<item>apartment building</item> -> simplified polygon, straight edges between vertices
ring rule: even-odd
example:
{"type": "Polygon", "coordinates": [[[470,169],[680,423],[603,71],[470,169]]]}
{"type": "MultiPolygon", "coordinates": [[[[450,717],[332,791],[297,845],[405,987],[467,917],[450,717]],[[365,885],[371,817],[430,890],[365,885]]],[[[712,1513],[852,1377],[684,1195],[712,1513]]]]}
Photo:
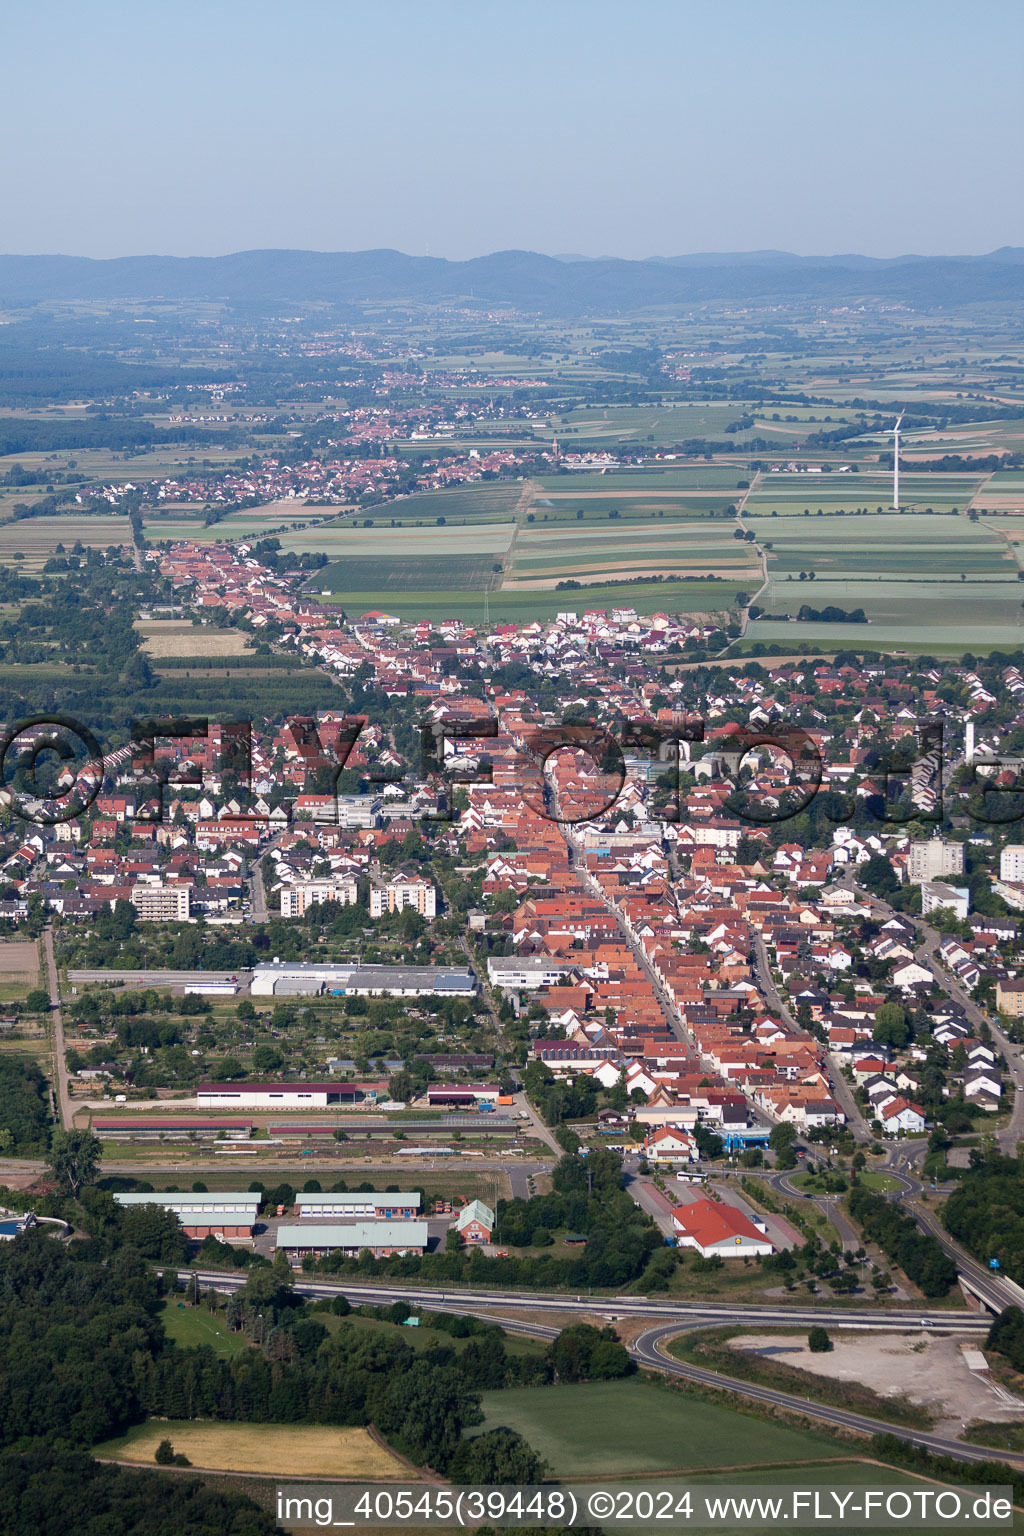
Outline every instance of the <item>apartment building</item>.
{"type": "Polygon", "coordinates": [[[138,883],[132,887],[130,899],[140,921],[181,921],[189,919],[191,911],[191,886],[187,884],[166,885],[161,883],[146,884],[138,883]]]}
{"type": "Polygon", "coordinates": [[[302,917],[308,908],[315,904],[332,901],[344,906],[355,905],[358,899],[357,880],[348,877],[337,879],[328,879],[302,882],[281,888],[280,907],[282,917],[302,917]]]}
{"type": "Polygon", "coordinates": [[[399,874],[386,882],[377,881],[371,882],[369,908],[371,917],[380,917],[386,912],[390,913],[411,907],[425,918],[432,919],[436,914],[436,891],[432,883],[423,876],[399,874]]]}
{"type": "MultiPolygon", "coordinates": [[[[961,874],[964,868],[964,850],[962,844],[948,841],[936,836],[927,840],[913,842],[910,846],[908,860],[908,882],[914,884],[944,880],[947,876],[961,874]]],[[[1020,851],[1024,857],[1024,847],[1020,851]]]]}

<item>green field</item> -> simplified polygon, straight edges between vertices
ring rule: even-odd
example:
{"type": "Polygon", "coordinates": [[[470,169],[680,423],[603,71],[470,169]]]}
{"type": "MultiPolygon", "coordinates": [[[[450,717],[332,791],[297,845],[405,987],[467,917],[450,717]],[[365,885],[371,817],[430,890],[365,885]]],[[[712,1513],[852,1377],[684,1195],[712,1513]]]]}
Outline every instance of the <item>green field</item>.
{"type": "MultiPolygon", "coordinates": [[[[826,515],[843,511],[849,516],[859,508],[866,508],[870,514],[888,511],[892,502],[892,479],[890,474],[868,473],[853,475],[832,473],[827,475],[769,473],[764,475],[747,500],[744,512],[760,518],[776,513],[778,517],[808,514],[815,516],[819,508],[826,515]]],[[[929,507],[935,512],[963,510],[970,502],[982,481],[979,475],[919,474],[903,471],[900,482],[900,507],[923,513],[929,507]]],[[[760,538],[763,525],[758,528],[760,538]]]]}
{"type": "Polygon", "coordinates": [[[308,584],[311,590],[357,592],[366,591],[413,592],[451,588],[482,591],[501,582],[501,575],[492,569],[499,557],[460,557],[454,554],[447,558],[415,560],[365,559],[339,560],[318,571],[308,584]]]}
{"type": "MultiPolygon", "coordinates": [[[[692,614],[723,613],[735,604],[737,591],[751,592],[751,582],[677,580],[588,586],[579,590],[560,591],[498,590],[487,593],[489,622],[527,622],[550,619],[562,611],[580,611],[593,608],[632,608],[642,615],[657,612],[692,614]]],[[[404,593],[383,589],[334,592],[323,599],[344,608],[349,620],[374,609],[382,609],[404,619],[457,619],[476,625],[484,621],[484,592],[480,590],[426,590],[404,593]]],[[[309,589],[319,591],[318,582],[313,582],[309,589]]]]}
{"type": "Polygon", "coordinates": [[[703,491],[744,494],[737,481],[748,477],[735,468],[706,465],[690,468],[670,463],[662,465],[645,465],[641,468],[618,468],[604,472],[566,470],[560,473],[538,476],[536,482],[545,493],[574,494],[581,492],[610,491],[629,493],[651,491],[663,496],[696,493],[703,491]]]}
{"type": "Polygon", "coordinates": [[[731,497],[698,492],[682,494],[678,493],[662,495],[656,492],[618,492],[570,493],[540,491],[529,507],[537,523],[583,521],[588,525],[608,520],[613,513],[620,519],[719,517],[731,519],[736,513],[729,511],[739,500],[743,493],[738,491],[731,497]],[[583,519],[578,518],[579,511],[584,514],[583,519]]]}
{"type": "Polygon", "coordinates": [[[1024,639],[1024,591],[1018,579],[1020,568],[1007,541],[996,531],[994,518],[970,521],[965,517],[885,514],[862,517],[790,519],[754,524],[760,542],[768,547],[769,586],[759,600],[767,614],[796,614],[803,603],[815,607],[863,608],[869,622],[865,625],[806,622],[783,624],[760,619],[749,624],[745,641],[869,649],[912,649],[956,654],[979,648],[1018,647],[1024,639]],[[814,581],[800,579],[800,573],[814,573],[814,581]]]}
{"type": "Polygon", "coordinates": [[[795,613],[804,601],[817,609],[832,605],[848,609],[863,607],[870,621],[866,624],[802,622],[785,624],[759,620],[749,623],[745,639],[789,646],[821,646],[827,649],[914,649],[928,653],[959,654],[984,648],[1019,649],[1024,642],[1024,590],[1015,582],[976,581],[958,582],[924,579],[917,581],[816,580],[813,584],[774,582],[760,601],[767,611],[795,613]]]}
{"type": "Polygon", "coordinates": [[[959,579],[960,574],[1015,579],[1017,568],[1004,540],[997,536],[991,520],[970,521],[966,518],[904,514],[775,520],[769,527],[759,520],[752,524],[759,544],[769,545],[769,575],[784,578],[787,574],[815,570],[818,580],[900,576],[939,580],[959,579]]]}
{"type": "Polygon", "coordinates": [[[230,1331],[227,1327],[222,1314],[212,1314],[201,1306],[187,1306],[172,1297],[163,1303],[159,1315],[169,1339],[175,1344],[185,1348],[209,1346],[220,1356],[232,1356],[243,1352],[249,1346],[244,1334],[230,1331]]]}
{"type": "Polygon", "coordinates": [[[551,528],[538,523],[521,530],[504,584],[505,591],[528,582],[536,586],[553,585],[560,579],[573,578],[589,583],[611,576],[666,575],[692,576],[714,574],[753,584],[755,589],[761,584],[760,563],[753,546],[735,538],[732,521],[718,525],[708,520],[689,522],[671,520],[630,523],[606,522],[589,528],[584,524],[551,528]]]}
{"type": "MultiPolygon", "coordinates": [[[[748,413],[750,406],[740,400],[725,403],[693,402],[655,406],[615,406],[575,409],[561,416],[551,416],[543,423],[534,423],[535,436],[544,437],[554,433],[563,449],[573,450],[607,446],[614,442],[675,444],[698,439],[723,439],[727,426],[748,413]]],[[[754,431],[730,434],[738,443],[754,431]]]]}
{"type": "Polygon", "coordinates": [[[638,1380],[509,1389],[482,1393],[484,1421],[477,1433],[503,1426],[519,1431],[548,1463],[556,1476],[620,1475],[826,1459],[841,1452],[829,1438],[749,1416],[694,1395],[638,1380]]]}
{"type": "Polygon", "coordinates": [[[443,490],[422,492],[388,501],[385,506],[357,510],[356,520],[361,522],[365,516],[374,519],[375,526],[382,527],[392,524],[432,525],[440,516],[448,523],[507,522],[514,514],[527,486],[524,481],[503,481],[496,483],[474,483],[443,490]]]}
{"type": "Polygon", "coordinates": [[[151,542],[191,539],[201,542],[217,542],[240,538],[259,538],[289,530],[296,524],[306,524],[337,515],[337,508],[286,501],[228,513],[218,521],[207,526],[205,507],[172,506],[166,509],[148,509],[143,516],[144,535],[151,542]]]}

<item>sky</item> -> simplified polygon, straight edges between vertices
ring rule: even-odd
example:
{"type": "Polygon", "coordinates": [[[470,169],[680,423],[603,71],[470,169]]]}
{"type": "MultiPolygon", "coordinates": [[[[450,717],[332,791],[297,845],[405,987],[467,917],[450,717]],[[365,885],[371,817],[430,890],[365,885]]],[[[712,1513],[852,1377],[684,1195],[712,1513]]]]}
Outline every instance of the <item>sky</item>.
{"type": "Polygon", "coordinates": [[[976,253],[1024,242],[1024,6],[1017,0],[526,0],[82,0],[8,1],[0,20],[4,81],[0,101],[0,252],[108,256],[140,254],[211,255],[256,248],[355,250],[383,247],[459,259],[506,249],[630,257],[775,248],[810,254],[976,253]]]}

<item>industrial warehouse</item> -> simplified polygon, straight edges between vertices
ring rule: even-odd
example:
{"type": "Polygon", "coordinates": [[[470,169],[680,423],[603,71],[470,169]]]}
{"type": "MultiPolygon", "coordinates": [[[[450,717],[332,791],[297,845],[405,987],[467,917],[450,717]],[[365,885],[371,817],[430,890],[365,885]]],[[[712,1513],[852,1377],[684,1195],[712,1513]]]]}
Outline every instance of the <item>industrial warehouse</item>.
{"type": "Polygon", "coordinates": [[[253,996],[316,996],[326,994],[344,996],[396,996],[409,997],[438,996],[470,998],[476,990],[476,979],[472,970],[453,967],[382,965],[340,965],[274,961],[253,969],[250,991],[253,996]]]}
{"type": "Polygon", "coordinates": [[[201,1240],[211,1235],[225,1241],[248,1240],[252,1238],[259,1211],[260,1195],[236,1192],[144,1193],[115,1193],[115,1202],[123,1206],[153,1205],[172,1212],[178,1217],[186,1234],[192,1239],[201,1240]]]}
{"type": "Polygon", "coordinates": [[[204,1082],[197,1085],[196,1102],[199,1109],[239,1108],[254,1109],[315,1109],[375,1104],[379,1091],[386,1097],[386,1083],[367,1084],[344,1082],[297,1081],[293,1082],[238,1082],[234,1083],[204,1082]]]}
{"type": "Polygon", "coordinates": [[[424,1254],[429,1244],[429,1230],[427,1221],[408,1220],[404,1221],[376,1221],[316,1226],[312,1223],[297,1225],[282,1225],[277,1231],[277,1249],[286,1253],[291,1263],[298,1263],[308,1255],[319,1257],[338,1251],[354,1256],[367,1249],[377,1258],[408,1254],[424,1254]]]}
{"type": "Polygon", "coordinates": [[[298,1193],[295,1198],[296,1212],[300,1219],[340,1217],[346,1219],[397,1220],[418,1218],[422,1205],[422,1195],[418,1192],[404,1192],[378,1193],[373,1191],[358,1193],[298,1193]]]}

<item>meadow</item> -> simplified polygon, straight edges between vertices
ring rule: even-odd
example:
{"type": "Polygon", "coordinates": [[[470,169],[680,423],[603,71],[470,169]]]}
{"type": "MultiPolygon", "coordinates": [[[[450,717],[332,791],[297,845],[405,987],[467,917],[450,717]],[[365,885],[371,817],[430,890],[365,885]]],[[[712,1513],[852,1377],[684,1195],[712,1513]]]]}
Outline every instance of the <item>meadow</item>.
{"type": "Polygon", "coordinates": [[[482,1393],[483,1421],[479,1433],[503,1426],[519,1431],[549,1464],[555,1476],[610,1476],[818,1460],[837,1454],[836,1444],[823,1436],[749,1416],[694,1395],[637,1379],[610,1382],[509,1389],[482,1393]]]}
{"type": "Polygon", "coordinates": [[[189,1305],[169,1297],[160,1308],[159,1317],[171,1342],[184,1348],[211,1347],[218,1356],[227,1357],[243,1352],[249,1345],[243,1334],[228,1329],[223,1314],[213,1314],[204,1307],[189,1305]]]}

